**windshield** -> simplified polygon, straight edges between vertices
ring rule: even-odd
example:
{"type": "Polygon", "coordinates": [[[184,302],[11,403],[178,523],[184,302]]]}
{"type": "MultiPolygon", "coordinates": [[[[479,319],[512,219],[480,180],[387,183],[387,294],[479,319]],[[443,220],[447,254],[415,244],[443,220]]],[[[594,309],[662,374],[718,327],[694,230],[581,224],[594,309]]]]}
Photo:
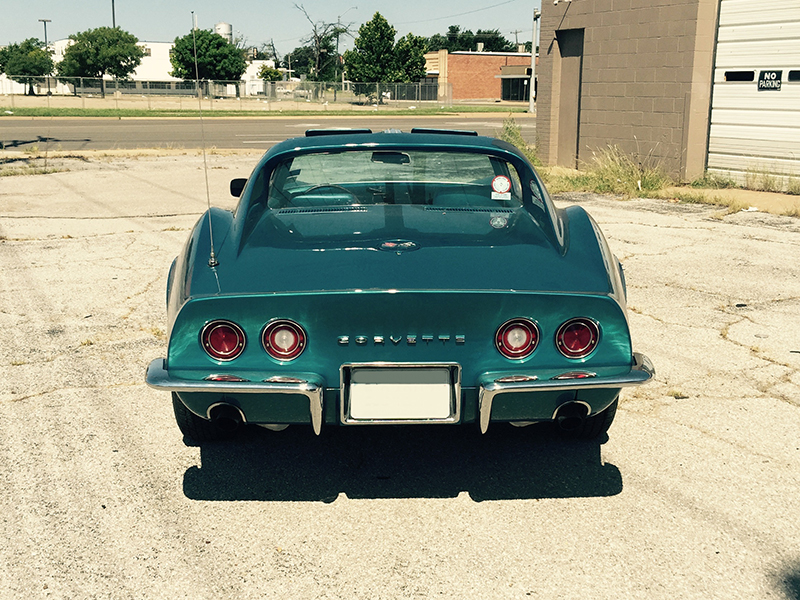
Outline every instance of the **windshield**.
{"type": "Polygon", "coordinates": [[[273,209],[292,207],[315,207],[386,204],[424,205],[450,208],[458,207],[513,208],[521,207],[523,195],[520,177],[512,164],[498,157],[481,153],[414,150],[358,150],[304,154],[287,159],[272,170],[268,188],[268,206],[273,209]]]}

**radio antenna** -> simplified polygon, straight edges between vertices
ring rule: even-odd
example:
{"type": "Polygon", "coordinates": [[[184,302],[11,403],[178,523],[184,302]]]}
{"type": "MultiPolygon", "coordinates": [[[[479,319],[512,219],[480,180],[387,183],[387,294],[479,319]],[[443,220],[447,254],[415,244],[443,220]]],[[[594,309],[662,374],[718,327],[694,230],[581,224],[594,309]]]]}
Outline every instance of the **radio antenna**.
{"type": "Polygon", "coordinates": [[[215,254],[211,213],[210,188],[208,178],[208,171],[206,151],[206,143],[203,118],[202,105],[202,96],[199,81],[199,72],[196,39],[196,17],[194,11],[191,11],[192,17],[192,26],[193,52],[195,71],[195,81],[198,99],[199,116],[200,122],[205,182],[207,201],[207,205],[208,225],[210,241],[210,253],[208,263],[209,267],[213,268],[219,265],[218,261],[215,254]]]}

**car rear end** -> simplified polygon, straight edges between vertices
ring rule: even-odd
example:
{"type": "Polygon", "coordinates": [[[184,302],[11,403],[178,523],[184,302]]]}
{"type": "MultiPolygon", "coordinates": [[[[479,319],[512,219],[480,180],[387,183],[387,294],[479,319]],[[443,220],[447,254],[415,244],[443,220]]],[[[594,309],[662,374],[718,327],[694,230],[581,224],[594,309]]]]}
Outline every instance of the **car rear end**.
{"type": "Polygon", "coordinates": [[[480,423],[484,432],[490,421],[532,422],[554,419],[562,405],[579,402],[587,406],[587,415],[605,410],[616,398],[621,388],[641,381],[631,349],[627,321],[618,303],[606,295],[531,292],[362,290],[357,292],[253,295],[196,299],[187,303],[174,323],[166,365],[172,387],[191,412],[209,419],[215,406],[235,406],[245,422],[271,424],[304,423],[316,426],[388,423],[480,423]]]}

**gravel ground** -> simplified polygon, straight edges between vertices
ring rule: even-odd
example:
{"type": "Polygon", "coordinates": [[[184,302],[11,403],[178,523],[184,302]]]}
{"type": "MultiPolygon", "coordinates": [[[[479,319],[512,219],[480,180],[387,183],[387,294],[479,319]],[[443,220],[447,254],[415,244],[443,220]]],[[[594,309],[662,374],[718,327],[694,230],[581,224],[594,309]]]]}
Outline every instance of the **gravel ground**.
{"type": "MultiPolygon", "coordinates": [[[[165,352],[164,284],[168,267],[207,202],[200,156],[94,158],[67,172],[0,179],[0,325],[12,331],[12,344],[0,347],[0,536],[0,598],[717,598],[800,598],[800,372],[800,220],[754,212],[725,215],[715,208],[650,200],[619,201],[594,195],[562,196],[558,203],[581,202],[595,216],[627,270],[634,348],[649,355],[658,369],[657,382],[625,393],[609,437],[593,443],[567,443],[538,428],[493,427],[481,438],[475,428],[335,429],[316,439],[308,428],[248,432],[236,442],[186,446],[174,422],[168,396],[143,385],[145,365],[165,352]]],[[[212,203],[229,208],[228,179],[249,175],[254,155],[209,155],[212,203]]]]}

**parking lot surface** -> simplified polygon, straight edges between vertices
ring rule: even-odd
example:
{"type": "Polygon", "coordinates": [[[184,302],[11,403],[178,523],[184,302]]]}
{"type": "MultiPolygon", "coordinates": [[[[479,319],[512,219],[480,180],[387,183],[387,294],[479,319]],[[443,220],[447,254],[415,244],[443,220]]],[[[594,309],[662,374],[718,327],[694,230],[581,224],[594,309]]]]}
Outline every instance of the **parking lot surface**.
{"type": "MultiPolygon", "coordinates": [[[[174,422],[169,396],[144,386],[144,369],[151,359],[165,354],[165,283],[167,270],[206,204],[201,156],[184,156],[96,157],[66,165],[71,171],[0,179],[0,324],[10,337],[0,351],[0,598],[577,598],[800,598],[800,332],[800,220],[754,212],[724,213],[718,208],[653,200],[622,201],[585,194],[555,198],[561,207],[579,200],[597,220],[626,268],[633,347],[649,356],[658,368],[655,383],[625,392],[609,435],[596,442],[567,442],[540,428],[491,427],[485,437],[475,427],[329,428],[317,439],[308,427],[250,431],[234,442],[186,446],[174,422]]],[[[208,157],[212,203],[231,208],[228,180],[248,175],[257,155],[213,154],[208,157]]]]}

